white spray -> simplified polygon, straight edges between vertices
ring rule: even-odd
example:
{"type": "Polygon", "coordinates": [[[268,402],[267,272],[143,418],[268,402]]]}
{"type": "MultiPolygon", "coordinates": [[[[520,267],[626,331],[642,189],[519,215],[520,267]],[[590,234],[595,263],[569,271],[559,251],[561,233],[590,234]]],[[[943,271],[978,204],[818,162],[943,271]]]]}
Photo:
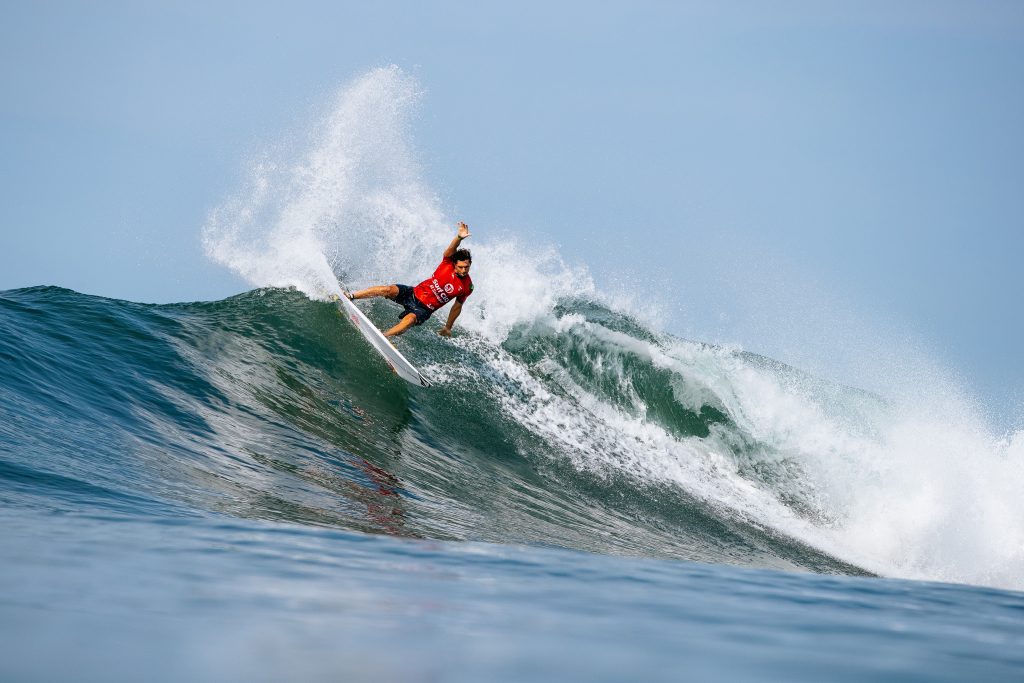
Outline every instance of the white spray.
{"type": "MultiPolygon", "coordinates": [[[[1024,431],[1001,439],[988,434],[967,400],[948,385],[930,400],[897,399],[863,412],[824,398],[788,375],[734,351],[664,338],[656,342],[636,339],[574,316],[554,317],[555,303],[568,295],[600,296],[585,269],[567,267],[554,249],[524,249],[513,240],[488,239],[485,226],[477,226],[473,240],[475,292],[459,323],[473,333],[456,341],[487,362],[496,395],[507,414],[542,437],[564,445],[563,452],[577,467],[672,483],[697,496],[812,544],[834,555],[886,575],[1024,588],[1024,431]],[[556,394],[499,345],[515,325],[534,322],[556,334],[574,334],[601,341],[620,354],[636,354],[677,375],[675,400],[692,411],[710,403],[728,414],[736,431],[764,447],[764,458],[784,458],[797,464],[801,480],[790,483],[819,512],[817,519],[793,512],[774,491],[747,477],[729,447],[734,435],[717,428],[708,438],[678,438],[645,418],[643,409],[627,413],[580,388],[553,362],[540,369],[567,391],[556,394]]],[[[339,277],[350,287],[396,282],[414,284],[431,272],[454,231],[454,218],[445,218],[435,195],[423,183],[409,132],[409,121],[421,95],[416,82],[395,66],[373,70],[340,91],[298,158],[252,163],[246,188],[210,214],[203,236],[207,253],[257,286],[295,287],[316,299],[340,290],[339,277]]],[[[450,382],[466,381],[462,372],[448,375],[450,382]]],[[[445,378],[445,368],[433,368],[436,377],[445,378]]],[[[619,300],[612,308],[632,310],[619,300]]],[[[621,389],[631,391],[624,376],[621,389]]]]}

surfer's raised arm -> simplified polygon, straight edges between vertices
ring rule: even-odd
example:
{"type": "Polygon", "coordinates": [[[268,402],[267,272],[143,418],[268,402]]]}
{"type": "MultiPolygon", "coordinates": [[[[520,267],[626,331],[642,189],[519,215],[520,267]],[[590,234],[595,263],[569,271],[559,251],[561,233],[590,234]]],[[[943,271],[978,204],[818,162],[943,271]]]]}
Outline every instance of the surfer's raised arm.
{"type": "Polygon", "coordinates": [[[470,237],[470,233],[467,225],[463,222],[458,222],[458,232],[456,236],[448,246],[443,255],[443,259],[447,260],[453,257],[458,249],[462,241],[470,237]]]}

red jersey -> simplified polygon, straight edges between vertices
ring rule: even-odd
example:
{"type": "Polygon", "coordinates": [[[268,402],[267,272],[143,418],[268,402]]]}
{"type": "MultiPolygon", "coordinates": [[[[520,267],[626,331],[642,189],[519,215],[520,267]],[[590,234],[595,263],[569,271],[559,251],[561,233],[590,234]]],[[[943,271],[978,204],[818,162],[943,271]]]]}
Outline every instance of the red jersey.
{"type": "Polygon", "coordinates": [[[454,274],[455,263],[453,259],[444,259],[434,272],[433,276],[417,285],[413,291],[416,298],[432,311],[436,311],[454,298],[463,304],[473,290],[472,280],[468,274],[461,278],[454,274]]]}

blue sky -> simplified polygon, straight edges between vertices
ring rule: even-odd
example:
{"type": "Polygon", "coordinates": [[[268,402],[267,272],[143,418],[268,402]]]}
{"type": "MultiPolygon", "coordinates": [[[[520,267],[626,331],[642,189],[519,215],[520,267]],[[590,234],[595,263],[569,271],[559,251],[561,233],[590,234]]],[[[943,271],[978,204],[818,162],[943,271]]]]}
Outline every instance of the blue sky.
{"type": "Polygon", "coordinates": [[[46,283],[126,299],[161,302],[223,298],[247,286],[203,256],[199,235],[208,212],[238,185],[246,157],[300,130],[331,92],[371,68],[394,63],[415,76],[426,91],[413,132],[427,176],[452,218],[466,218],[478,232],[498,231],[557,246],[568,260],[588,265],[603,286],[647,289],[666,312],[665,329],[693,338],[737,344],[858,385],[860,360],[902,343],[922,348],[989,403],[997,420],[1013,420],[1024,395],[1024,363],[1021,359],[1024,232],[1024,5],[1017,2],[774,2],[349,3],[339,2],[5,2],[0,11],[0,290],[46,283]]]}

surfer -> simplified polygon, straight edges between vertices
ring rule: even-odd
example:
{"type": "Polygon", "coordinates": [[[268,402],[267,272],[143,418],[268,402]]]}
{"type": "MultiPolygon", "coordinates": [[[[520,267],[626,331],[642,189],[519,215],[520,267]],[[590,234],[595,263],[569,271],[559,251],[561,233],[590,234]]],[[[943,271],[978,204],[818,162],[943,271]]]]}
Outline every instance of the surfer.
{"type": "Polygon", "coordinates": [[[398,336],[414,325],[421,325],[436,311],[453,299],[455,300],[445,325],[437,333],[450,338],[453,325],[461,313],[463,304],[473,291],[473,284],[469,274],[472,261],[470,251],[459,247],[462,241],[470,237],[468,226],[463,222],[459,222],[457,234],[444,252],[442,261],[431,277],[414,287],[401,284],[375,286],[349,294],[350,299],[357,300],[384,296],[404,307],[404,312],[399,314],[400,322],[384,333],[385,337],[398,336]]]}

